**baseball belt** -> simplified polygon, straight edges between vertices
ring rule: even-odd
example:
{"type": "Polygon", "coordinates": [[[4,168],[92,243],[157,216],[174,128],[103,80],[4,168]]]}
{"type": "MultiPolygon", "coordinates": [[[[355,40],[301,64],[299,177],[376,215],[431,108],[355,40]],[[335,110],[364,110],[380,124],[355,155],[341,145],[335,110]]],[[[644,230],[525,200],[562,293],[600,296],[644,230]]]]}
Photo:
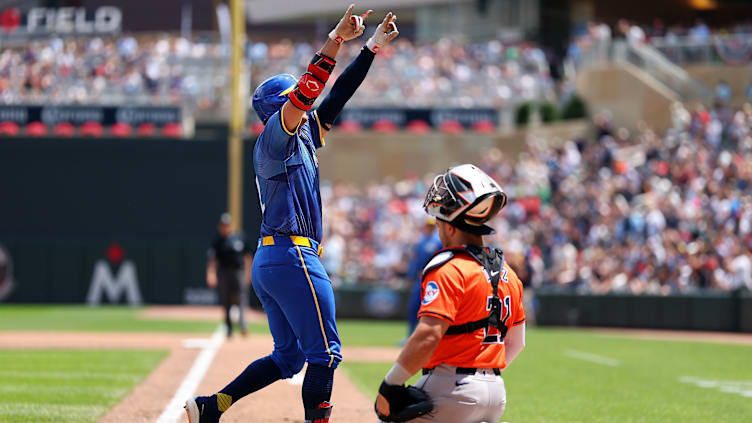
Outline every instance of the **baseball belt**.
{"type": "Polygon", "coordinates": [[[287,246],[297,246],[313,248],[320,257],[323,253],[323,249],[319,242],[309,238],[301,236],[265,236],[260,239],[257,247],[278,245],[287,246]]]}
{"type": "MultiPolygon", "coordinates": [[[[474,374],[479,370],[477,368],[456,367],[456,374],[462,374],[469,375],[474,374]]],[[[432,373],[435,368],[422,368],[422,374],[425,375],[432,373]]],[[[494,368],[490,370],[492,370],[495,375],[500,376],[501,372],[499,368],[494,368]]]]}

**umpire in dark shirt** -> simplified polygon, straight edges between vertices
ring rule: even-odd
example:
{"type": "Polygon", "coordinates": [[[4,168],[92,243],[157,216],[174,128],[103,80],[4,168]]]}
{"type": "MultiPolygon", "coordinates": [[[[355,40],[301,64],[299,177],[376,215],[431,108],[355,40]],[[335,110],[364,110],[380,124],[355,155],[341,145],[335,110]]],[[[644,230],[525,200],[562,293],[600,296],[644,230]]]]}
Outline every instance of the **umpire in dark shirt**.
{"type": "Polygon", "coordinates": [[[232,321],[230,315],[230,309],[233,304],[237,305],[240,311],[239,316],[239,325],[242,334],[246,334],[245,312],[247,308],[248,296],[248,288],[250,281],[252,258],[251,249],[241,233],[233,234],[231,226],[232,221],[229,213],[223,213],[217,226],[218,232],[208,251],[207,273],[206,277],[208,287],[213,288],[218,287],[220,301],[224,309],[228,336],[232,336],[232,321]]]}

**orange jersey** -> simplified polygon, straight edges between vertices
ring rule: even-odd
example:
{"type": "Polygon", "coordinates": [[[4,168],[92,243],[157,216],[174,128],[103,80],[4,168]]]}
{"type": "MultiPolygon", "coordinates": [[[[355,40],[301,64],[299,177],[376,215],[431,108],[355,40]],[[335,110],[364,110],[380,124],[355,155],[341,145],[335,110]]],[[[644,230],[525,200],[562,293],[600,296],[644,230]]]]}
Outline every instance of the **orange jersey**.
{"type": "MultiPolygon", "coordinates": [[[[457,325],[483,319],[489,314],[493,289],[488,276],[482,265],[467,253],[455,253],[454,257],[439,267],[431,269],[423,278],[422,287],[422,301],[418,317],[429,316],[442,319],[453,325],[457,325]]],[[[506,367],[505,348],[498,329],[494,328],[483,328],[471,333],[443,336],[425,368],[432,368],[440,364],[446,364],[459,367],[484,368],[502,368],[506,367]]],[[[525,313],[522,303],[523,289],[521,281],[505,261],[501,271],[498,287],[498,295],[502,303],[501,320],[508,328],[525,323],[525,313]]]]}

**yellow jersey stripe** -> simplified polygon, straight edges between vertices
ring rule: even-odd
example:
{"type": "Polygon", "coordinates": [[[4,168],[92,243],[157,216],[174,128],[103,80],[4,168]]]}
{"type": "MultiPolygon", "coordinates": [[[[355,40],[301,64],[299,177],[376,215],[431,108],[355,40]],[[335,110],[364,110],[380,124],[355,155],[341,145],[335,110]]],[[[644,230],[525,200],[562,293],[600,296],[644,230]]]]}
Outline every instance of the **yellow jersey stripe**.
{"type": "Polygon", "coordinates": [[[293,136],[297,132],[300,127],[302,123],[302,119],[299,121],[294,131],[290,132],[285,126],[284,121],[284,115],[283,115],[285,107],[283,106],[280,110],[280,123],[282,128],[288,135],[293,136]]]}
{"type": "Polygon", "coordinates": [[[330,349],[328,345],[328,341],[323,324],[323,321],[317,297],[309,274],[303,257],[300,248],[296,246],[297,251],[305,274],[308,281],[317,311],[320,327],[322,335],[327,351],[330,356],[330,361],[328,366],[331,367],[334,357],[331,353],[330,349]]]}
{"type": "Polygon", "coordinates": [[[326,144],[324,134],[324,130],[320,122],[320,120],[317,113],[317,110],[315,110],[314,113],[318,125],[320,137],[321,145],[323,148],[326,144]]]}

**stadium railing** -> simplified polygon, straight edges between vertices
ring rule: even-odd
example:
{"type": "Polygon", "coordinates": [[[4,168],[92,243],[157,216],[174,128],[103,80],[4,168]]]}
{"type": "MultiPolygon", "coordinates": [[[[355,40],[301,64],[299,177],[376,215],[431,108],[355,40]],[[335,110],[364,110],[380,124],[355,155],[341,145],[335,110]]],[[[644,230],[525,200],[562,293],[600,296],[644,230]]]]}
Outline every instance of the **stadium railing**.
{"type": "Polygon", "coordinates": [[[655,37],[650,39],[650,44],[667,58],[678,65],[699,64],[747,64],[752,62],[752,34],[719,34],[707,39],[699,40],[688,36],[678,37],[655,37]]]}

